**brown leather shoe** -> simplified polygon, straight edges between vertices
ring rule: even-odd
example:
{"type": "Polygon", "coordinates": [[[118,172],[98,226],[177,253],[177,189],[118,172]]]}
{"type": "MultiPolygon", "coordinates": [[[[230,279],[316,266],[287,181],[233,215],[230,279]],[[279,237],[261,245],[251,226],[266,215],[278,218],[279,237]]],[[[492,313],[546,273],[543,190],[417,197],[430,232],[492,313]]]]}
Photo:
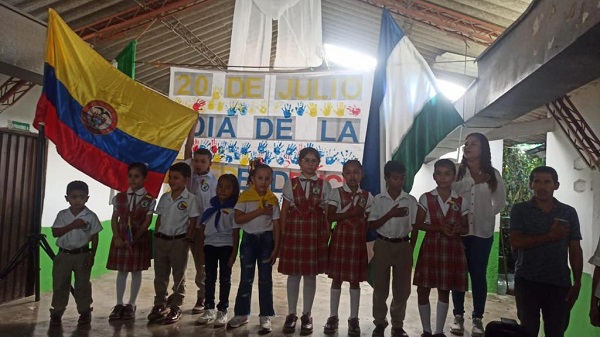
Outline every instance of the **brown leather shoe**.
{"type": "Polygon", "coordinates": [[[150,313],[147,317],[149,321],[155,321],[163,318],[166,316],[168,309],[164,306],[166,305],[155,305],[152,309],[150,313]]]}
{"type": "Polygon", "coordinates": [[[109,321],[118,320],[122,318],[124,306],[120,304],[117,304],[113,309],[109,316],[109,321]]]}

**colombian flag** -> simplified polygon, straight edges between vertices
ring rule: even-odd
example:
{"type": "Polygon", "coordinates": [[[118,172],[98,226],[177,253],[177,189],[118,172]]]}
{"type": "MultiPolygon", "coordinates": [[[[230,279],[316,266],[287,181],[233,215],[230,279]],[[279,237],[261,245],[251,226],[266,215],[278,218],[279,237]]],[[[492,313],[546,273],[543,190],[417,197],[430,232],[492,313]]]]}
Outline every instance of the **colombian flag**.
{"type": "Polygon", "coordinates": [[[41,123],[45,124],[46,135],[56,146],[59,153],[68,163],[102,183],[116,190],[124,191],[128,188],[127,177],[127,165],[133,162],[147,163],[149,171],[145,187],[152,195],[157,196],[166,173],[175,159],[182,144],[197,118],[197,113],[175,102],[132,80],[111,65],[70,29],[54,10],[50,9],[46,47],[43,91],[38,103],[34,124],[38,130],[41,123]]]}

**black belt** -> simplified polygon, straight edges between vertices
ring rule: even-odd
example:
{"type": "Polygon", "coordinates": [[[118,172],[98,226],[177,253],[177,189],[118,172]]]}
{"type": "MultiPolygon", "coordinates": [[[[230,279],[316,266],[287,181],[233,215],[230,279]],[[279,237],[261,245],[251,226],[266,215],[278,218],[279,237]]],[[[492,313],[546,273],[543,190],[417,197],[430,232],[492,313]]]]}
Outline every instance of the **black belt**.
{"type": "Polygon", "coordinates": [[[59,248],[59,252],[65,253],[68,254],[74,254],[87,253],[91,252],[90,248],[88,247],[82,247],[80,248],[71,250],[62,248],[59,248]]]}
{"type": "Polygon", "coordinates": [[[405,242],[410,240],[410,237],[408,236],[400,238],[390,238],[377,234],[377,237],[382,240],[392,243],[396,243],[405,242]]]}
{"type": "Polygon", "coordinates": [[[166,240],[172,240],[185,238],[187,234],[183,234],[172,236],[166,235],[159,232],[156,232],[154,235],[155,237],[160,238],[166,240]]]}

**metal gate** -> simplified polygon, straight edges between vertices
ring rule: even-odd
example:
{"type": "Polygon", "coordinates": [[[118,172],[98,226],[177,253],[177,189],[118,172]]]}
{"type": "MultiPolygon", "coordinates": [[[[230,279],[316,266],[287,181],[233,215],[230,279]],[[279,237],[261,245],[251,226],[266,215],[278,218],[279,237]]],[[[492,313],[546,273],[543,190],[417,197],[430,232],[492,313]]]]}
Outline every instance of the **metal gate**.
{"type": "MultiPolygon", "coordinates": [[[[35,181],[37,167],[36,160],[40,146],[37,135],[26,132],[22,132],[0,128],[0,269],[4,268],[15,255],[17,251],[25,242],[34,229],[31,225],[34,220],[35,181]]],[[[0,283],[0,304],[33,295],[35,282],[34,259],[30,254],[24,254],[23,258],[18,264],[0,283]]],[[[46,172],[41,172],[43,178],[46,172]]],[[[44,165],[40,165],[43,171],[44,165]]]]}

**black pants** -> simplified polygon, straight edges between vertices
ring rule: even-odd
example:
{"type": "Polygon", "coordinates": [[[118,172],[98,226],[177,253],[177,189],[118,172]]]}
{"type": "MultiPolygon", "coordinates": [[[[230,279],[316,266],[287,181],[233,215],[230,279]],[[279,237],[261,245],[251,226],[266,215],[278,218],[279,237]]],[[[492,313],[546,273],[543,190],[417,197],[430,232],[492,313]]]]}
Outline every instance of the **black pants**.
{"type": "Polygon", "coordinates": [[[540,310],[542,314],[544,323],[544,331],[546,337],[563,337],[569,323],[570,309],[565,301],[565,299],[569,291],[570,287],[563,287],[542,283],[529,281],[523,278],[515,278],[515,296],[517,308],[517,314],[522,326],[528,331],[531,336],[538,336],[540,325],[540,310]]]}
{"type": "Polygon", "coordinates": [[[217,269],[219,269],[219,302],[216,308],[220,311],[227,312],[229,305],[228,301],[231,287],[231,277],[232,269],[228,265],[229,257],[232,251],[232,246],[214,247],[216,246],[204,245],[205,263],[205,309],[215,309],[215,293],[217,274],[217,269]]]}

